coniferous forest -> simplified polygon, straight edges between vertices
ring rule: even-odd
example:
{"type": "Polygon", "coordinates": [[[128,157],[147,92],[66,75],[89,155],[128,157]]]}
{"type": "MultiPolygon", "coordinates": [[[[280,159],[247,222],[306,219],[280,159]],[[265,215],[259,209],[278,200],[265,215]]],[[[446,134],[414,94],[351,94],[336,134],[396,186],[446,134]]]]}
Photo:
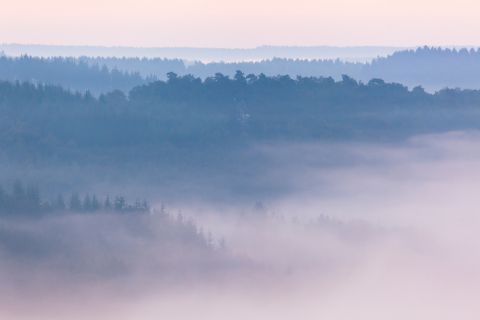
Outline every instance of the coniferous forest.
{"type": "Polygon", "coordinates": [[[205,62],[197,60],[136,57],[83,56],[75,58],[67,56],[43,57],[25,55],[17,56],[2,55],[0,49],[0,80],[27,82],[62,86],[66,89],[83,92],[88,91],[97,96],[117,89],[127,94],[132,88],[157,80],[167,80],[167,74],[172,72],[181,76],[191,75],[204,79],[219,73],[233,77],[239,69],[246,74],[263,74],[270,76],[288,75],[294,79],[298,76],[309,77],[331,77],[336,80],[340,80],[344,74],[366,83],[372,79],[378,78],[390,82],[400,83],[411,88],[421,86],[431,93],[447,88],[478,89],[480,83],[477,76],[480,71],[480,51],[476,48],[446,48],[425,46],[412,49],[397,50],[392,53],[365,61],[352,61],[330,58],[331,59],[279,58],[274,56],[268,59],[230,62],[216,61],[205,62]]]}
{"type": "Polygon", "coordinates": [[[247,0],[36,0],[8,1],[0,2],[0,320],[480,320],[480,260],[480,36],[480,1],[386,0],[299,1],[247,0]]]}
{"type": "Polygon", "coordinates": [[[397,141],[418,134],[477,129],[479,121],[480,90],[445,89],[432,94],[419,87],[411,89],[396,83],[387,83],[380,79],[373,79],[365,83],[345,75],[340,81],[328,78],[253,75],[239,72],[232,78],[219,74],[204,80],[190,76],[179,76],[170,72],[166,81],[158,81],[135,87],[127,94],[117,90],[96,97],[88,93],[71,92],[60,87],[22,82],[0,82],[0,144],[4,156],[32,156],[71,160],[71,157],[85,157],[114,156],[126,148],[135,151],[135,159],[139,160],[153,156],[164,148],[175,150],[188,147],[192,152],[200,148],[220,146],[230,148],[244,144],[271,141],[397,141]]]}
{"type": "Polygon", "coordinates": [[[21,217],[37,217],[45,214],[70,212],[75,213],[115,212],[118,213],[147,213],[151,210],[147,200],[136,200],[132,203],[128,203],[124,196],[119,196],[111,197],[107,195],[103,198],[93,194],[86,194],[82,196],[77,193],[73,193],[66,199],[61,193],[53,199],[49,200],[42,198],[39,188],[35,186],[31,185],[24,186],[20,181],[15,181],[10,189],[0,187],[0,215],[4,216],[21,217]]]}
{"type": "MultiPolygon", "coordinates": [[[[129,299],[152,303],[153,307],[138,306],[140,316],[150,309],[156,318],[169,318],[163,310],[173,302],[174,314],[185,312],[179,319],[211,318],[203,311],[192,317],[189,309],[219,301],[237,310],[245,310],[243,302],[265,297],[275,302],[280,297],[303,312],[307,300],[315,311],[321,298],[344,286],[349,294],[340,293],[340,307],[353,291],[370,297],[370,284],[382,293],[396,287],[404,298],[404,283],[426,286],[446,280],[462,285],[465,261],[474,261],[477,207],[475,185],[479,177],[480,88],[476,74],[480,50],[423,48],[399,51],[364,63],[333,60],[275,59],[263,61],[215,62],[187,62],[180,59],[110,57],[50,58],[0,56],[0,154],[0,281],[8,290],[0,289],[0,316],[13,305],[37,302],[54,311],[59,300],[71,303],[87,296],[112,312],[114,319],[131,320],[118,311],[119,304],[129,310],[138,307],[129,299]]],[[[256,319],[261,312],[252,307],[254,316],[246,315],[240,319],[256,319]]]]}

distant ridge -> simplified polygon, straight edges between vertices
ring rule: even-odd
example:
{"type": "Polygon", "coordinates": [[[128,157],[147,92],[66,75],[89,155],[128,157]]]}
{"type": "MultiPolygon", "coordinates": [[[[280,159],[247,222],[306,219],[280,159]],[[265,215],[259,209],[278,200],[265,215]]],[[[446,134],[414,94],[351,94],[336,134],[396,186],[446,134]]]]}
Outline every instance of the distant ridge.
{"type": "Polygon", "coordinates": [[[338,80],[347,75],[365,83],[373,79],[382,79],[388,82],[396,82],[410,87],[421,86],[429,92],[433,92],[446,88],[480,89],[480,48],[463,48],[459,49],[423,47],[412,50],[401,50],[385,57],[376,58],[366,63],[344,61],[337,59],[320,59],[276,58],[259,61],[219,62],[209,62],[189,61],[176,58],[100,57],[83,56],[79,58],[65,57],[49,57],[0,55],[0,80],[13,81],[26,81],[34,83],[52,84],[73,90],[86,91],[97,94],[119,89],[125,92],[136,86],[160,79],[167,80],[167,74],[172,72],[180,76],[190,75],[204,79],[219,73],[233,78],[238,69],[247,74],[264,74],[268,76],[288,75],[294,79],[298,76],[311,77],[331,77],[338,80]]]}
{"type": "Polygon", "coordinates": [[[62,56],[67,57],[79,57],[83,56],[98,57],[134,57],[179,59],[204,62],[219,61],[231,62],[238,61],[255,61],[276,58],[303,59],[338,59],[351,62],[367,62],[375,58],[389,55],[399,50],[408,49],[403,47],[365,46],[338,47],[332,46],[261,46],[253,48],[204,48],[182,47],[151,47],[147,48],[133,47],[78,46],[27,44],[0,44],[0,51],[7,55],[12,56],[28,55],[42,57],[62,56]]]}

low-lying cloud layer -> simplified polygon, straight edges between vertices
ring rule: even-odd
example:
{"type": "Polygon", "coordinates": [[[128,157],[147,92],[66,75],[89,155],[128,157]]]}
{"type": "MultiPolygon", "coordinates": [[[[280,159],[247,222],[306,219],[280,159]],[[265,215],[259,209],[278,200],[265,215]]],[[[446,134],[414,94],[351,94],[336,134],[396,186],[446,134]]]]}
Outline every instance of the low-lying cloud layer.
{"type": "Polygon", "coordinates": [[[283,184],[288,192],[253,206],[237,204],[229,206],[224,203],[174,203],[186,218],[182,220],[157,214],[140,216],[92,215],[51,216],[37,220],[4,220],[0,225],[0,280],[0,318],[11,319],[226,319],[477,319],[480,314],[475,295],[480,289],[480,247],[477,184],[480,179],[480,133],[456,133],[416,137],[402,145],[298,145],[261,147],[258,152],[271,159],[271,165],[260,179],[275,184],[283,184]],[[190,217],[196,220],[195,225],[184,222],[190,217]]]}

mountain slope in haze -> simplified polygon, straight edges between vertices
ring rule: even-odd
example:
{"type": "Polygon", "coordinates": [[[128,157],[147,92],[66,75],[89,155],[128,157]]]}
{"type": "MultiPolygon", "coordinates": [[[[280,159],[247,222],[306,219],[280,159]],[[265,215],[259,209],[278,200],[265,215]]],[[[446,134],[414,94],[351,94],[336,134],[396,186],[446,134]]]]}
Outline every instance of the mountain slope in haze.
{"type": "Polygon", "coordinates": [[[401,83],[411,88],[421,86],[431,92],[447,88],[480,89],[480,81],[478,77],[480,70],[480,49],[444,49],[424,47],[413,50],[398,51],[385,57],[378,57],[369,62],[350,62],[339,59],[309,59],[289,58],[274,58],[256,61],[221,62],[217,61],[206,63],[199,61],[189,61],[180,59],[125,57],[92,57],[84,56],[77,58],[43,58],[23,56],[17,57],[0,56],[0,79],[10,81],[16,80],[58,85],[74,90],[84,91],[88,90],[96,94],[117,89],[127,92],[133,87],[158,79],[166,80],[169,71],[180,75],[191,75],[204,79],[219,73],[233,77],[238,70],[246,74],[264,74],[268,76],[289,75],[294,78],[298,76],[329,77],[340,80],[344,74],[367,83],[372,79],[379,78],[389,82],[401,83]]]}

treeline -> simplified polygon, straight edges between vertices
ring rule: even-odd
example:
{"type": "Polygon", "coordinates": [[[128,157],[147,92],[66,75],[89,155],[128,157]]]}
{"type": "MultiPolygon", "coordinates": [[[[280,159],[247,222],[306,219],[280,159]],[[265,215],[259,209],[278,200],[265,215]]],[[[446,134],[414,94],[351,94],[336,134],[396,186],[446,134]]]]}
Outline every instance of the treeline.
{"type": "Polygon", "coordinates": [[[356,63],[330,59],[295,59],[277,58],[259,61],[227,63],[221,62],[202,63],[198,61],[186,62],[180,59],[144,58],[122,58],[82,57],[77,59],[71,58],[40,58],[25,56],[14,58],[0,55],[0,79],[11,81],[28,81],[37,83],[61,85],[66,88],[83,91],[88,90],[96,94],[116,89],[128,92],[132,87],[158,79],[165,79],[167,72],[173,72],[179,75],[193,75],[204,79],[218,73],[233,76],[238,69],[245,73],[264,74],[268,76],[284,75],[297,76],[322,76],[340,79],[343,74],[366,81],[372,78],[380,78],[412,86],[421,85],[432,90],[438,90],[446,87],[479,88],[480,84],[477,75],[480,69],[480,49],[456,49],[423,47],[413,50],[398,51],[386,57],[374,59],[371,63],[356,63]]]}
{"type": "Polygon", "coordinates": [[[113,199],[108,196],[101,198],[94,194],[86,194],[83,197],[76,193],[72,194],[66,200],[63,195],[59,195],[53,200],[48,200],[42,199],[39,189],[35,186],[31,185],[24,185],[17,180],[9,190],[0,186],[0,214],[5,215],[34,215],[61,212],[92,213],[99,212],[135,213],[150,212],[150,207],[147,201],[142,201],[138,200],[129,204],[123,196],[115,196],[113,199]]]}
{"type": "Polygon", "coordinates": [[[431,91],[435,91],[445,88],[480,88],[480,81],[478,75],[480,71],[480,49],[458,49],[423,47],[412,50],[401,50],[385,57],[380,57],[364,63],[343,61],[338,59],[308,59],[276,58],[258,61],[230,62],[215,62],[205,63],[198,61],[186,61],[179,59],[149,58],[84,57],[76,58],[41,58],[25,56],[15,58],[0,55],[0,80],[13,81],[27,81],[39,84],[51,84],[74,90],[83,91],[87,90],[96,95],[117,89],[126,93],[132,88],[158,79],[166,80],[166,73],[173,72],[180,76],[191,75],[205,79],[219,73],[233,77],[238,69],[247,74],[264,74],[268,76],[288,75],[292,77],[331,77],[339,81],[344,74],[367,83],[371,78],[380,78],[385,80],[404,84],[412,88],[419,85],[431,91]]]}
{"type": "Polygon", "coordinates": [[[361,63],[347,62],[336,59],[309,59],[277,58],[254,61],[232,62],[212,62],[206,63],[199,61],[194,61],[190,62],[179,59],[147,58],[117,58],[113,57],[109,58],[97,57],[82,57],[78,59],[90,65],[102,65],[106,66],[110,69],[117,69],[126,72],[134,73],[138,72],[144,77],[155,77],[162,80],[166,80],[166,73],[173,72],[181,76],[190,75],[204,79],[219,73],[233,77],[238,69],[247,74],[251,73],[256,74],[262,73],[269,76],[288,75],[295,77],[298,75],[305,76],[329,76],[339,79],[343,74],[347,74],[357,78],[365,64],[361,63]]]}
{"type": "Polygon", "coordinates": [[[480,49],[466,48],[458,49],[423,47],[413,50],[409,50],[399,51],[387,57],[373,60],[371,64],[366,65],[363,69],[360,75],[360,79],[379,77],[387,81],[395,81],[409,86],[422,85],[426,88],[432,90],[437,90],[448,87],[451,88],[461,88],[480,89],[480,49]]]}
{"type": "Polygon", "coordinates": [[[81,59],[55,57],[49,58],[42,58],[26,56],[16,57],[8,57],[4,55],[0,55],[0,80],[27,82],[38,84],[58,85],[70,90],[83,92],[89,91],[93,94],[99,94],[117,89],[127,91],[136,86],[154,80],[153,78],[143,77],[136,71],[127,72],[113,67],[109,68],[104,64],[88,63],[81,59]]]}
{"type": "Polygon", "coordinates": [[[196,62],[185,62],[181,60],[169,59],[102,58],[82,58],[88,63],[94,65],[105,65],[109,67],[129,72],[139,72],[145,77],[154,75],[160,79],[165,79],[166,72],[174,72],[180,75],[186,75],[190,74],[204,79],[218,73],[233,77],[238,69],[247,74],[258,74],[262,73],[268,76],[287,75],[294,77],[298,76],[309,77],[332,77],[339,80],[344,74],[366,82],[373,78],[380,78],[386,81],[401,83],[410,87],[421,86],[431,91],[435,91],[447,88],[465,88],[476,89],[480,88],[480,80],[478,76],[480,72],[480,49],[420,47],[416,49],[397,51],[385,57],[379,57],[369,62],[349,62],[337,59],[310,59],[276,58],[258,61],[230,62],[212,62],[208,63],[196,62]]]}
{"type": "Polygon", "coordinates": [[[32,159],[32,155],[77,161],[81,156],[123,160],[129,157],[135,161],[153,155],[166,161],[174,161],[173,150],[184,150],[184,158],[195,149],[209,153],[208,146],[236,147],[244,143],[268,141],[288,141],[349,140],[386,141],[405,138],[415,134],[459,130],[478,129],[480,125],[480,91],[446,89],[430,95],[419,86],[411,89],[399,84],[374,79],[365,83],[344,75],[339,82],[332,78],[279,76],[273,77],[237,72],[233,78],[220,74],[205,79],[168,73],[168,81],[159,81],[136,87],[127,95],[120,91],[115,91],[95,97],[89,94],[72,93],[59,87],[7,82],[0,82],[0,145],[4,156],[15,152],[26,159],[32,159]]]}

